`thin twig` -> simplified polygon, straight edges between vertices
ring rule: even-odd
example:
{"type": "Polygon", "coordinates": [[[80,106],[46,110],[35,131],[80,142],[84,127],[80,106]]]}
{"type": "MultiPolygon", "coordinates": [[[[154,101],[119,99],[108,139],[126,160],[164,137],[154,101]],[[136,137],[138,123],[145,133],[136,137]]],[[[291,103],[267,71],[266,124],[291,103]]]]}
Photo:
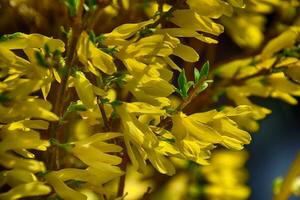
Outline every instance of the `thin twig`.
{"type": "MultiPolygon", "coordinates": [[[[104,107],[104,105],[100,102],[101,103],[98,103],[102,117],[104,123],[105,129],[105,131],[110,131],[110,123],[107,117],[104,107]]],[[[97,101],[99,102],[99,100],[97,101]]]]}
{"type": "MultiPolygon", "coordinates": [[[[54,101],[54,105],[53,112],[60,117],[61,117],[63,112],[66,99],[63,98],[65,94],[67,86],[67,82],[72,71],[72,66],[73,66],[76,59],[76,48],[77,42],[81,32],[81,19],[82,17],[84,0],[80,0],[80,4],[79,6],[77,15],[71,18],[73,30],[72,34],[68,42],[67,51],[67,55],[66,65],[68,69],[67,68],[67,73],[62,79],[62,81],[57,90],[57,95],[54,101]]],[[[51,154],[50,160],[48,164],[49,164],[49,169],[58,169],[60,168],[59,155],[59,149],[55,146],[51,146],[50,150],[51,154]]],[[[58,129],[58,122],[55,122],[51,123],[49,128],[50,132],[50,137],[58,140],[59,142],[61,137],[58,133],[57,135],[58,129]]]]}
{"type": "Polygon", "coordinates": [[[154,22],[153,24],[149,24],[149,25],[145,27],[148,28],[154,28],[158,26],[158,25],[163,23],[167,19],[171,16],[174,11],[180,8],[180,6],[187,0],[177,0],[177,1],[168,11],[164,12],[161,13],[159,19],[154,22]]]}
{"type": "MultiPolygon", "coordinates": [[[[248,80],[259,76],[270,75],[272,72],[273,74],[272,69],[277,65],[281,58],[282,57],[278,56],[272,65],[269,69],[263,69],[254,74],[244,77],[240,79],[233,78],[229,79],[226,79],[218,84],[215,85],[214,88],[218,88],[216,90],[219,88],[224,88],[229,87],[235,85],[241,85],[243,84],[248,80]]],[[[182,101],[182,102],[178,107],[176,110],[178,111],[182,111],[189,105],[190,105],[197,96],[199,86],[203,83],[203,81],[199,81],[199,83],[189,92],[189,96],[187,100],[182,101]]],[[[159,123],[158,127],[164,128],[168,128],[171,125],[172,121],[170,117],[168,117],[164,119],[159,123]]],[[[213,93],[208,93],[211,95],[213,95],[213,93]]]]}
{"type": "Polygon", "coordinates": [[[295,182],[296,177],[300,175],[300,154],[299,152],[296,158],[293,162],[289,170],[287,175],[284,180],[279,192],[279,193],[274,196],[273,200],[287,200],[289,197],[292,191],[292,187],[294,180],[295,182]]]}

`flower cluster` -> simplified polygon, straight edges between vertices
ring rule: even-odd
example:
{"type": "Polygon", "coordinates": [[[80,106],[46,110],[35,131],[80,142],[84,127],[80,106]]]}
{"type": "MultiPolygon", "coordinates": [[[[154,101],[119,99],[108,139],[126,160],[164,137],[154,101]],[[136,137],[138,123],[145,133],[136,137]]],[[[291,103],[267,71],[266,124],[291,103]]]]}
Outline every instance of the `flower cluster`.
{"type": "MultiPolygon", "coordinates": [[[[152,15],[135,23],[117,23],[108,31],[98,34],[94,34],[95,18],[106,16],[113,21],[132,7],[132,1],[122,1],[64,0],[70,17],[71,29],[63,29],[64,39],[55,39],[39,34],[16,33],[0,36],[0,124],[0,163],[5,169],[0,176],[0,186],[5,188],[0,194],[0,199],[5,200],[36,196],[43,196],[48,199],[84,200],[89,199],[122,199],[127,197],[123,194],[127,165],[132,165],[134,170],[145,173],[151,165],[161,174],[174,175],[176,171],[176,159],[186,160],[201,165],[209,165],[211,154],[216,154],[211,158],[212,165],[203,168],[206,177],[212,185],[205,188],[205,193],[215,199],[227,192],[231,199],[235,198],[231,191],[236,188],[241,192],[236,199],[246,198],[249,194],[248,188],[238,185],[243,183],[244,173],[236,178],[233,172],[245,163],[244,152],[234,152],[233,159],[231,153],[212,153],[213,149],[222,146],[231,150],[241,150],[252,140],[248,131],[256,131],[258,126],[256,121],[265,117],[271,111],[249,101],[249,96],[273,97],[282,99],[292,104],[298,103],[294,97],[300,95],[299,76],[299,49],[297,45],[300,29],[296,26],[291,28],[267,44],[260,55],[253,57],[228,63],[216,69],[212,75],[209,72],[210,65],[208,61],[200,67],[192,67],[193,79],[187,72],[186,62],[192,66],[201,60],[198,51],[184,41],[189,39],[208,44],[217,44],[216,37],[224,31],[224,27],[215,21],[225,15],[220,21],[226,25],[232,13],[245,7],[244,0],[206,0],[144,1],[149,4],[145,10],[145,16],[152,15]],[[215,95],[224,92],[234,103],[215,108],[205,107],[200,111],[188,112],[186,108],[194,102],[198,95],[215,95]],[[216,178],[216,174],[220,175],[225,180],[216,178]],[[220,190],[220,184],[227,183],[220,190]],[[211,78],[216,79],[213,85],[211,78]]],[[[242,37],[234,33],[234,38],[242,37]]],[[[184,175],[178,179],[186,180],[184,175]]],[[[261,42],[257,40],[255,47],[261,42]]]]}

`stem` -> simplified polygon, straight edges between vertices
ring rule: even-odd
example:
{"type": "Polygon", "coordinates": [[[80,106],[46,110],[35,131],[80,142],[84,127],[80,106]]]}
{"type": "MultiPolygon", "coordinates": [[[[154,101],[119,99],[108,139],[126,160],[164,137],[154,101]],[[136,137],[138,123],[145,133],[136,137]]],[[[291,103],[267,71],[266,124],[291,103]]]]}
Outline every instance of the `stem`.
{"type": "MultiPolygon", "coordinates": [[[[68,42],[66,66],[68,67],[67,72],[67,73],[62,79],[62,81],[57,90],[57,96],[54,101],[54,105],[53,112],[60,117],[62,116],[66,101],[64,97],[66,90],[67,86],[67,82],[72,71],[72,67],[74,64],[77,56],[76,53],[76,47],[78,39],[82,30],[82,26],[81,25],[82,21],[81,20],[83,9],[84,0],[80,0],[80,4],[77,15],[71,19],[73,28],[72,31],[73,31],[71,36],[68,42]]],[[[60,161],[59,157],[60,151],[58,147],[56,146],[51,146],[50,149],[50,155],[51,155],[49,163],[49,169],[54,170],[56,170],[60,168],[60,161]]],[[[55,139],[60,142],[61,134],[59,134],[58,130],[59,126],[59,122],[54,122],[50,124],[50,137],[55,139]]]]}
{"type": "Polygon", "coordinates": [[[158,8],[158,12],[161,13],[163,12],[163,8],[164,0],[157,0],[158,8]]]}
{"type": "Polygon", "coordinates": [[[287,200],[290,195],[292,191],[291,190],[293,183],[297,177],[300,173],[300,154],[299,152],[296,158],[293,162],[289,170],[287,175],[284,180],[279,193],[278,194],[274,196],[273,200],[287,200]]]}
{"type": "Polygon", "coordinates": [[[95,25],[95,24],[98,20],[102,13],[103,9],[107,6],[111,4],[112,0],[99,0],[98,2],[98,6],[96,10],[91,13],[91,15],[89,15],[87,21],[86,19],[86,24],[83,26],[86,31],[89,31],[93,29],[95,25]]]}
{"type": "MultiPolygon", "coordinates": [[[[244,77],[240,79],[236,79],[234,75],[234,78],[226,79],[219,84],[215,85],[214,89],[216,89],[213,91],[217,91],[220,89],[228,87],[235,85],[239,85],[243,84],[248,80],[252,78],[260,76],[269,75],[273,73],[272,70],[278,63],[279,62],[281,57],[279,56],[278,56],[270,68],[271,69],[263,69],[254,74],[244,77]]],[[[182,111],[189,105],[190,105],[197,96],[199,85],[200,87],[204,80],[200,81],[199,81],[197,85],[189,92],[189,96],[187,100],[182,101],[182,103],[178,106],[177,111],[182,111]]],[[[169,127],[171,125],[172,121],[170,117],[168,117],[164,119],[159,123],[158,127],[165,128],[169,127]]],[[[207,99],[205,97],[205,103],[204,105],[210,104],[212,102],[207,100],[212,99],[211,94],[212,95],[215,94],[211,92],[207,94],[211,95],[207,99]]]]}
{"type": "Polygon", "coordinates": [[[125,173],[120,177],[120,179],[118,187],[117,197],[122,197],[124,195],[125,181],[126,177],[126,173],[127,165],[129,161],[129,159],[126,148],[123,141],[122,142],[123,145],[120,146],[122,146],[124,150],[121,157],[122,157],[122,163],[120,165],[121,171],[122,169],[125,173]]]}
{"type": "MultiPolygon", "coordinates": [[[[168,11],[161,13],[160,18],[152,24],[148,24],[150,25],[146,26],[146,28],[154,28],[156,27],[160,24],[164,22],[167,18],[171,16],[171,14],[181,6],[186,0],[177,0],[177,1],[168,11]]],[[[162,8],[163,7],[159,8],[162,9],[162,8]]]]}
{"type": "MultiPolygon", "coordinates": [[[[105,111],[104,106],[101,102],[97,105],[99,105],[100,110],[104,124],[105,128],[105,131],[110,131],[110,124],[105,111]]],[[[99,103],[99,100],[98,101],[99,103]]]]}

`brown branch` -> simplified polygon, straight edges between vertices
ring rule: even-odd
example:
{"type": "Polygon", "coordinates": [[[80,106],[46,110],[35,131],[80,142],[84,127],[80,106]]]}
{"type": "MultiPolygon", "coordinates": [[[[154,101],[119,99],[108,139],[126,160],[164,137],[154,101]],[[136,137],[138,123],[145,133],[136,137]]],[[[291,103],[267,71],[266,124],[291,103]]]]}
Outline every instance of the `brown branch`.
{"type": "Polygon", "coordinates": [[[127,165],[129,161],[129,157],[127,153],[127,150],[123,141],[120,141],[121,145],[123,148],[123,152],[121,153],[122,161],[120,165],[118,166],[125,172],[120,178],[118,188],[117,197],[122,197],[124,194],[125,183],[126,177],[126,173],[127,165]]]}
{"type": "Polygon", "coordinates": [[[177,0],[175,4],[167,11],[160,14],[160,18],[157,20],[152,24],[150,24],[144,28],[154,28],[158,26],[160,24],[164,23],[166,19],[171,16],[173,12],[181,7],[186,0],[177,0]]]}
{"type": "MultiPolygon", "coordinates": [[[[82,20],[81,22],[82,17],[84,0],[80,0],[80,4],[79,6],[77,15],[71,18],[72,33],[69,39],[67,47],[67,52],[66,57],[67,55],[66,65],[68,69],[67,68],[67,73],[62,79],[62,81],[57,90],[57,95],[54,101],[54,106],[53,111],[57,116],[61,117],[65,106],[66,100],[67,99],[63,98],[65,94],[67,86],[67,82],[72,71],[72,66],[74,65],[76,58],[76,47],[78,39],[82,30],[82,20]]],[[[60,168],[59,153],[60,150],[55,146],[51,146],[49,150],[51,155],[50,160],[48,163],[48,168],[54,170],[56,170],[60,168]]],[[[54,123],[50,123],[50,128],[49,126],[50,133],[50,137],[56,139],[60,142],[61,134],[58,133],[59,123],[57,122],[52,122],[54,123]]]]}
{"type": "MultiPolygon", "coordinates": [[[[104,124],[105,127],[105,131],[110,131],[110,123],[107,117],[104,107],[104,106],[101,102],[97,105],[99,105],[100,110],[104,124]]],[[[98,101],[99,103],[99,100],[98,101]]]]}
{"type": "MultiPolygon", "coordinates": [[[[272,74],[272,69],[277,65],[281,58],[279,55],[269,69],[263,69],[254,74],[244,77],[240,79],[233,78],[229,79],[226,79],[218,84],[214,85],[211,89],[206,89],[208,90],[204,92],[209,96],[205,98],[206,103],[201,105],[206,105],[206,106],[212,103],[211,101],[214,94],[211,90],[215,90],[216,91],[220,89],[220,88],[224,88],[229,87],[235,85],[240,85],[244,84],[247,80],[260,76],[264,76],[272,74]]],[[[184,111],[187,106],[191,105],[191,104],[196,98],[198,94],[198,87],[202,85],[204,80],[202,80],[189,92],[189,96],[187,100],[182,101],[182,103],[178,106],[177,111],[184,111]]],[[[172,121],[170,117],[168,117],[164,119],[158,124],[158,127],[165,128],[169,128],[172,122],[172,121]]]]}

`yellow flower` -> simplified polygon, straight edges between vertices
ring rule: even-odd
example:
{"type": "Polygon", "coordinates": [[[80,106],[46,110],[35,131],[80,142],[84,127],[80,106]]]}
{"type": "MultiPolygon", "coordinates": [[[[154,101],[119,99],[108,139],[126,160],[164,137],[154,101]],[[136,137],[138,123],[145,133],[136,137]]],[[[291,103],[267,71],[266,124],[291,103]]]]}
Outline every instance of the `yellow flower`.
{"type": "Polygon", "coordinates": [[[199,31],[215,35],[217,35],[221,34],[224,30],[224,29],[222,25],[216,23],[208,17],[202,15],[192,10],[184,9],[186,10],[178,10],[173,13],[173,17],[171,18],[171,22],[182,28],[188,29],[194,31],[199,31]]]}
{"type": "Polygon", "coordinates": [[[50,112],[51,108],[52,107],[50,103],[41,99],[30,98],[23,101],[13,103],[12,107],[5,107],[2,105],[0,105],[0,116],[1,114],[0,121],[3,122],[7,122],[16,120],[20,119],[31,118],[33,117],[43,119],[50,121],[56,121],[59,119],[54,113],[50,112]],[[5,114],[10,113],[10,116],[5,114]]]}
{"type": "Polygon", "coordinates": [[[80,62],[86,66],[90,71],[96,75],[100,75],[99,74],[95,68],[95,67],[103,72],[107,74],[112,74],[116,71],[116,67],[113,60],[113,57],[104,52],[99,49],[90,41],[88,36],[86,32],[83,32],[80,37],[79,40],[77,47],[77,54],[79,58],[80,62]]]}
{"type": "Polygon", "coordinates": [[[250,193],[250,189],[245,184],[248,176],[247,172],[244,168],[245,161],[247,160],[248,154],[244,151],[217,151],[212,155],[211,164],[212,165],[204,166],[201,170],[205,177],[208,181],[208,185],[204,185],[204,193],[206,197],[213,200],[222,199],[228,199],[235,200],[248,199],[250,193]]]}
{"type": "Polygon", "coordinates": [[[196,11],[199,15],[206,16],[212,18],[218,18],[223,15],[225,15],[229,16],[232,14],[233,10],[231,6],[226,2],[221,0],[213,0],[203,1],[191,0],[187,0],[187,4],[189,5],[191,9],[196,11]]]}
{"type": "MultiPolygon", "coordinates": [[[[44,63],[48,66],[45,68],[41,67],[36,57],[36,52],[43,56],[45,55],[46,48],[50,53],[54,53],[55,51],[64,52],[65,49],[63,41],[57,39],[53,39],[39,34],[30,34],[16,33],[8,39],[0,42],[1,46],[0,60],[4,65],[4,67],[7,67],[11,74],[16,75],[16,77],[20,77],[26,75],[28,79],[20,79],[20,81],[27,81],[27,85],[29,90],[32,83],[32,91],[36,90],[41,88],[45,99],[46,99],[50,89],[52,80],[54,79],[58,82],[60,82],[61,78],[56,68],[55,68],[48,63],[44,63]],[[23,51],[29,59],[27,60],[18,56],[10,50],[19,50],[17,49],[23,50],[23,51]]],[[[9,80],[10,78],[5,79],[9,80]]]]}
{"type": "MultiPolygon", "coordinates": [[[[173,73],[168,70],[166,70],[159,65],[148,65],[141,73],[132,75],[133,76],[127,76],[127,82],[124,87],[130,91],[137,99],[137,100],[149,103],[155,105],[163,107],[169,105],[170,101],[166,98],[175,91],[174,87],[169,81],[171,76],[169,74],[173,73]]],[[[131,65],[132,67],[136,65],[131,65]]]]}
{"type": "Polygon", "coordinates": [[[16,33],[14,38],[0,42],[2,48],[5,48],[10,50],[19,49],[38,48],[44,48],[45,45],[48,45],[50,51],[53,52],[57,49],[61,51],[62,53],[65,49],[64,48],[64,44],[61,40],[55,39],[50,38],[40,34],[29,34],[29,35],[21,33],[16,33]]]}
{"type": "Polygon", "coordinates": [[[146,114],[159,115],[165,115],[165,111],[158,108],[145,103],[138,103],[133,106],[129,103],[123,103],[122,105],[116,108],[116,110],[121,119],[124,136],[124,140],[128,154],[130,158],[133,165],[136,169],[145,170],[145,160],[148,159],[157,170],[162,173],[166,174],[171,175],[175,173],[175,169],[171,162],[159,151],[159,141],[154,132],[145,124],[140,122],[136,117],[136,115],[146,114]]]}
{"type": "Polygon", "coordinates": [[[150,20],[144,21],[140,23],[131,23],[123,24],[117,27],[111,32],[104,35],[106,38],[107,36],[107,41],[104,41],[109,43],[112,38],[115,39],[126,39],[134,35],[136,32],[140,30],[144,27],[154,22],[151,18],[150,20]]]}
{"type": "Polygon", "coordinates": [[[153,174],[153,170],[149,167],[147,168],[146,173],[144,173],[142,174],[137,172],[133,167],[129,165],[127,168],[126,175],[125,186],[124,190],[126,194],[127,192],[126,199],[130,200],[141,199],[146,191],[148,187],[152,187],[154,186],[154,182],[150,179],[148,180],[147,178],[145,181],[145,177],[154,175],[153,174]]]}
{"type": "Polygon", "coordinates": [[[87,199],[87,195],[80,191],[86,187],[87,187],[97,192],[100,190],[103,194],[104,190],[102,185],[122,175],[122,171],[117,167],[107,165],[103,165],[96,168],[92,167],[88,167],[87,169],[83,169],[67,168],[57,171],[53,171],[46,175],[46,180],[54,189],[58,195],[64,199],[85,200],[87,199]],[[67,185],[65,182],[71,180],[79,181],[79,185],[74,189],[67,185]]]}
{"type": "MultiPolygon", "coordinates": [[[[84,73],[77,71],[74,80],[74,84],[77,94],[79,98],[87,108],[92,108],[97,104],[96,101],[96,97],[93,90],[93,86],[90,82],[85,76],[84,73]]],[[[104,92],[103,93],[104,95],[104,92]]]]}
{"type": "Polygon", "coordinates": [[[39,182],[35,175],[32,173],[28,171],[21,169],[14,169],[12,170],[6,171],[2,171],[1,175],[0,176],[0,187],[1,187],[6,184],[13,188],[8,191],[0,194],[0,199],[3,200],[11,200],[18,199],[26,197],[40,196],[45,195],[51,192],[51,188],[43,183],[44,182],[39,182]]]}
{"type": "Polygon", "coordinates": [[[187,116],[183,113],[173,116],[173,125],[172,132],[179,141],[184,140],[185,138],[200,142],[206,144],[206,146],[210,146],[207,144],[221,144],[226,147],[239,150],[242,149],[244,144],[249,144],[251,138],[249,134],[245,131],[241,130],[238,126],[230,117],[244,115],[249,114],[253,110],[248,106],[239,106],[229,112],[218,112],[214,110],[203,113],[198,113],[187,116]]]}
{"type": "Polygon", "coordinates": [[[241,11],[241,12],[236,14],[238,15],[234,17],[222,17],[221,20],[222,24],[225,26],[225,30],[240,47],[256,49],[260,47],[260,46],[264,40],[264,35],[263,31],[264,27],[263,27],[266,22],[266,20],[263,16],[253,13],[249,13],[249,11],[244,13],[241,11]]]}
{"type": "Polygon", "coordinates": [[[43,183],[42,182],[34,181],[36,182],[24,183],[26,184],[21,184],[15,187],[9,191],[4,193],[0,194],[0,199],[3,200],[14,200],[26,197],[41,196],[48,194],[51,192],[51,188],[43,183]]]}
{"type": "Polygon", "coordinates": [[[291,28],[281,34],[277,37],[270,41],[264,48],[261,54],[263,60],[271,57],[274,53],[278,52],[283,49],[286,48],[293,46],[298,39],[299,38],[300,28],[298,27],[291,27],[291,28]]]}
{"type": "Polygon", "coordinates": [[[107,132],[109,133],[97,133],[90,136],[82,140],[75,142],[71,143],[75,146],[71,148],[70,152],[84,163],[89,166],[97,168],[108,165],[117,165],[121,163],[121,158],[117,156],[105,153],[106,151],[113,152],[118,152],[122,150],[119,146],[102,142],[105,140],[107,140],[115,138],[121,136],[119,133],[107,132]]]}

